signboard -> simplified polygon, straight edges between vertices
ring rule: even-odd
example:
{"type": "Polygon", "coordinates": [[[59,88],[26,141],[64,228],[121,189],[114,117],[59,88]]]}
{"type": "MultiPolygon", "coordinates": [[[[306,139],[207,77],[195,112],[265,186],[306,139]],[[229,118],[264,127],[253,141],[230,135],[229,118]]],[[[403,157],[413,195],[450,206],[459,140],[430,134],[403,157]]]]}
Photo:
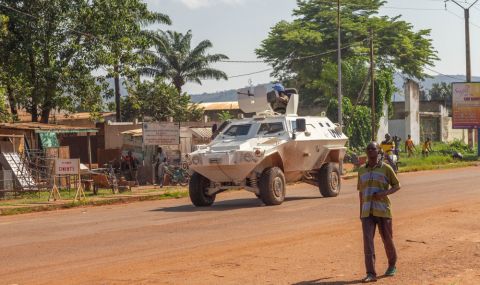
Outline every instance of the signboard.
{"type": "Polygon", "coordinates": [[[78,175],[80,170],[79,167],[80,163],[79,159],[57,159],[59,158],[55,159],[55,174],[58,175],[78,175]]]}
{"type": "Polygon", "coordinates": [[[179,123],[159,122],[154,122],[150,123],[143,123],[143,145],[178,145],[180,142],[180,127],[179,123]]]}
{"type": "Polygon", "coordinates": [[[455,129],[461,129],[480,128],[480,82],[473,83],[452,83],[452,105],[453,127],[455,129]]]}

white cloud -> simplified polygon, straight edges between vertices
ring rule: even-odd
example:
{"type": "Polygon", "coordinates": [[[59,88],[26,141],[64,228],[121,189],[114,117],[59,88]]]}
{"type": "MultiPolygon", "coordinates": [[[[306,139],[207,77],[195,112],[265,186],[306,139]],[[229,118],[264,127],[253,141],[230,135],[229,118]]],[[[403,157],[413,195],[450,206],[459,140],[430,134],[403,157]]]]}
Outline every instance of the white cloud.
{"type": "Polygon", "coordinates": [[[244,0],[181,0],[181,2],[189,8],[191,9],[195,9],[205,7],[216,5],[220,3],[223,3],[229,5],[235,5],[240,4],[244,2],[244,0]]]}

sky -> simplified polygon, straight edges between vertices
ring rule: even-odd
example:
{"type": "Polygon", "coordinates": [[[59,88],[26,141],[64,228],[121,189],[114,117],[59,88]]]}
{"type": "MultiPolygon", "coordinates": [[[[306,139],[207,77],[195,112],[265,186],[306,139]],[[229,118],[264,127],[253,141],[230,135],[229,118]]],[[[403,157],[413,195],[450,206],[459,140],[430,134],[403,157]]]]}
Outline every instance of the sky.
{"type": "MultiPolygon", "coordinates": [[[[255,50],[268,35],[271,28],[281,20],[293,21],[292,12],[296,7],[296,0],[144,0],[152,10],[168,14],[172,20],[172,26],[161,25],[157,27],[163,30],[173,30],[184,33],[192,29],[194,46],[206,38],[214,44],[209,53],[221,53],[226,55],[232,60],[257,60],[255,50]]],[[[386,15],[391,17],[401,15],[401,19],[411,23],[415,31],[422,29],[431,29],[431,39],[440,59],[426,73],[433,75],[442,74],[465,74],[466,67],[465,44],[465,26],[463,9],[451,1],[447,2],[445,7],[444,0],[388,0],[378,15],[386,15]]],[[[267,83],[274,80],[269,71],[223,80],[204,80],[201,85],[189,83],[183,89],[190,94],[196,94],[216,92],[244,87],[253,84],[267,83]]],[[[480,76],[480,1],[470,9],[470,24],[471,56],[472,76],[480,76]]],[[[218,63],[213,66],[225,72],[229,77],[262,71],[271,67],[263,63],[218,63]]],[[[473,0],[456,0],[465,7],[474,2],[473,0]]]]}

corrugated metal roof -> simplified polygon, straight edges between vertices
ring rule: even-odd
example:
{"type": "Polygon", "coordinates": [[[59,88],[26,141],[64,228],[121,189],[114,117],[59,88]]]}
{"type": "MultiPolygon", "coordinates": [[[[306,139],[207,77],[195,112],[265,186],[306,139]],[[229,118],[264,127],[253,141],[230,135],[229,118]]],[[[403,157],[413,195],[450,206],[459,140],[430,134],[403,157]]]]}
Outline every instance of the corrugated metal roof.
{"type": "MultiPolygon", "coordinates": [[[[65,111],[61,111],[59,112],[52,112],[49,117],[49,121],[52,122],[57,121],[59,122],[64,121],[81,120],[90,119],[90,112],[69,113],[65,111]]],[[[18,109],[17,112],[17,117],[20,123],[21,122],[31,122],[31,114],[29,113],[24,109],[18,109]]],[[[99,115],[104,118],[111,116],[115,114],[115,112],[101,112],[99,115]]]]}
{"type": "MultiPolygon", "coordinates": [[[[90,113],[88,112],[81,112],[77,113],[72,113],[58,114],[54,115],[54,116],[57,121],[68,120],[74,120],[87,119],[91,119],[90,113]]],[[[104,118],[110,116],[115,115],[115,112],[103,112],[99,114],[99,116],[104,118]]]]}
{"type": "Polygon", "coordinates": [[[212,132],[211,128],[190,128],[190,130],[195,137],[203,139],[208,138],[208,139],[212,137],[212,132]]]}
{"type": "Polygon", "coordinates": [[[77,127],[64,125],[51,124],[47,124],[35,122],[25,122],[21,123],[0,123],[0,129],[8,129],[29,130],[33,130],[37,133],[47,132],[66,133],[92,132],[98,132],[98,129],[94,128],[77,127]]]}
{"type": "Polygon", "coordinates": [[[223,110],[239,110],[239,105],[237,101],[233,102],[219,102],[201,103],[197,105],[199,106],[197,107],[202,108],[206,111],[223,110]]]}
{"type": "Polygon", "coordinates": [[[123,135],[129,135],[133,137],[139,137],[143,135],[143,131],[142,128],[138,128],[140,129],[135,129],[122,132],[120,133],[123,135]]]}
{"type": "MultiPolygon", "coordinates": [[[[183,127],[180,129],[183,129],[186,133],[189,129],[191,131],[192,135],[198,138],[204,139],[207,138],[211,138],[212,134],[211,128],[187,128],[183,127]]],[[[123,135],[128,135],[134,137],[141,137],[143,133],[142,129],[141,128],[139,129],[135,129],[122,132],[120,133],[123,135]]]]}

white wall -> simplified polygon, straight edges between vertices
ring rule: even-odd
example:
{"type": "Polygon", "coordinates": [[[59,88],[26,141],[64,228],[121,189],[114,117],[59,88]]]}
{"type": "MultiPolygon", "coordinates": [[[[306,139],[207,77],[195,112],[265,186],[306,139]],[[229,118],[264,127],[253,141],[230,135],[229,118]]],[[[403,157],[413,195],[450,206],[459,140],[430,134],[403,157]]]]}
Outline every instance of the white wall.
{"type": "Polygon", "coordinates": [[[410,134],[414,143],[419,142],[420,138],[420,125],[419,102],[419,84],[411,80],[407,80],[404,85],[405,91],[405,115],[406,113],[405,122],[405,132],[402,138],[403,140],[407,134],[410,134]]]}
{"type": "Polygon", "coordinates": [[[388,110],[388,104],[385,102],[384,101],[383,108],[383,115],[380,119],[379,124],[379,128],[377,132],[377,142],[380,142],[385,139],[384,138],[386,133],[389,133],[389,129],[388,110]]]}
{"type": "Polygon", "coordinates": [[[396,120],[389,120],[388,123],[388,130],[390,135],[392,136],[396,135],[400,137],[402,140],[402,142],[404,142],[407,136],[405,128],[405,120],[398,119],[396,120]]]}
{"type": "Polygon", "coordinates": [[[452,129],[452,118],[450,117],[445,117],[443,118],[442,119],[442,138],[443,142],[451,142],[455,140],[459,140],[465,142],[463,143],[468,144],[468,130],[464,129],[452,129]]]}

